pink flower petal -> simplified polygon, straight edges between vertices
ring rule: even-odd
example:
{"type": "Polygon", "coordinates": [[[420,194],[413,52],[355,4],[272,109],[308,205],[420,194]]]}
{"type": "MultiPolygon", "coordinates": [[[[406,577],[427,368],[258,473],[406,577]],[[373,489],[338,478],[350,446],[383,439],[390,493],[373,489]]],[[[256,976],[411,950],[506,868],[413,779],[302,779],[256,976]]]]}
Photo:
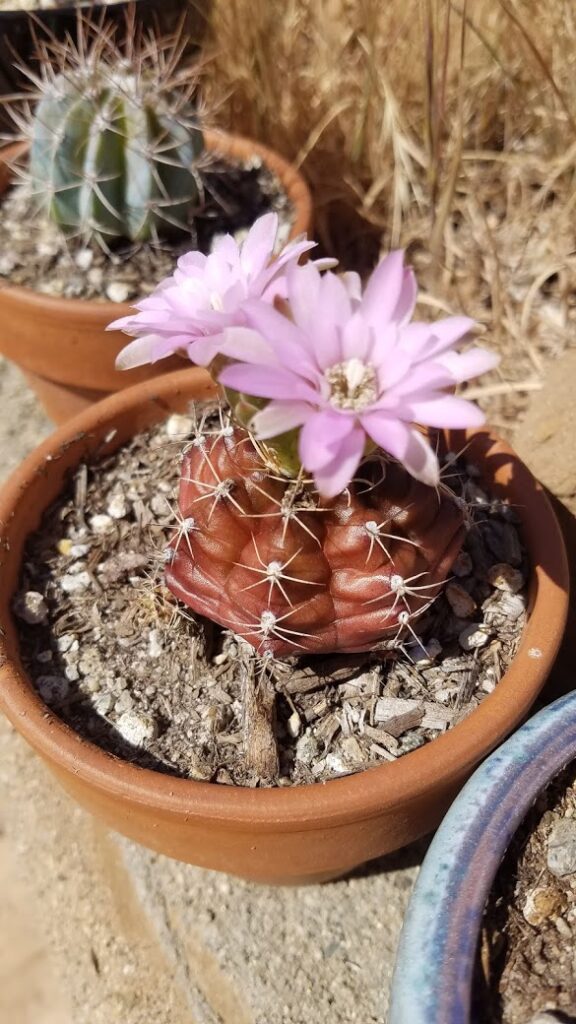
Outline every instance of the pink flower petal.
{"type": "Polygon", "coordinates": [[[431,324],[413,323],[403,328],[401,342],[412,354],[415,361],[419,361],[424,358],[431,358],[452,347],[466,335],[474,325],[474,321],[467,317],[458,316],[443,319],[431,324]]]}
{"type": "Polygon", "coordinates": [[[224,368],[220,374],[219,379],[221,383],[243,393],[257,397],[286,400],[300,400],[316,403],[318,398],[317,391],[296,374],[279,367],[262,366],[238,363],[224,368]]]}
{"type": "Polygon", "coordinates": [[[426,400],[413,400],[405,403],[401,410],[401,417],[428,426],[443,428],[462,429],[482,426],[485,421],[484,413],[473,403],[464,399],[444,394],[440,392],[426,400]]]}
{"type": "Polygon", "coordinates": [[[343,492],[353,478],[364,454],[365,438],[364,431],[355,427],[340,443],[334,457],[333,461],[322,467],[314,473],[315,484],[320,494],[327,498],[332,498],[343,492]]]}
{"type": "MultiPolygon", "coordinates": [[[[278,362],[290,369],[298,370],[306,377],[316,381],[319,372],[314,354],[306,344],[307,338],[292,321],[272,307],[258,300],[249,300],[241,306],[248,324],[266,339],[275,352],[278,362]]],[[[234,358],[242,359],[241,350],[235,351],[229,345],[227,354],[234,358]]]]}
{"type": "Polygon", "coordinates": [[[125,370],[130,369],[144,365],[152,361],[152,354],[154,346],[158,339],[156,335],[147,335],[136,339],[129,343],[121,350],[116,358],[115,367],[118,370],[125,370]]]}
{"type": "Polygon", "coordinates": [[[259,332],[250,327],[234,326],[225,330],[220,348],[221,354],[244,363],[250,363],[262,365],[279,366],[279,360],[273,345],[259,332]]]}
{"type": "Polygon", "coordinates": [[[500,358],[497,354],[486,349],[477,347],[463,353],[447,352],[436,357],[436,363],[445,366],[456,382],[463,382],[492,370],[499,364],[500,358]]]}
{"type": "Polygon", "coordinates": [[[250,425],[257,439],[264,440],[274,437],[300,426],[312,415],[314,415],[314,411],[308,403],[294,402],[272,401],[266,407],[254,416],[250,425]]]}
{"type": "Polygon", "coordinates": [[[404,256],[403,250],[397,250],[392,252],[379,263],[371,275],[365,290],[361,305],[362,314],[371,325],[377,327],[393,320],[395,311],[402,298],[405,285],[404,256]]]}
{"type": "Polygon", "coordinates": [[[278,229],[278,216],[274,213],[269,213],[260,217],[252,226],[246,238],[241,246],[240,257],[240,262],[243,272],[253,278],[264,269],[272,257],[278,229]]]}
{"type": "Polygon", "coordinates": [[[355,416],[339,414],[331,410],[324,410],[315,413],[306,422],[300,434],[299,449],[300,457],[303,465],[309,472],[315,472],[327,464],[332,462],[344,439],[354,428],[355,416]]]}
{"type": "Polygon", "coordinates": [[[389,418],[376,412],[365,414],[361,419],[362,425],[371,438],[386,452],[402,463],[414,478],[430,486],[437,486],[439,479],[439,466],[437,457],[423,436],[413,427],[397,419],[389,418]]]}

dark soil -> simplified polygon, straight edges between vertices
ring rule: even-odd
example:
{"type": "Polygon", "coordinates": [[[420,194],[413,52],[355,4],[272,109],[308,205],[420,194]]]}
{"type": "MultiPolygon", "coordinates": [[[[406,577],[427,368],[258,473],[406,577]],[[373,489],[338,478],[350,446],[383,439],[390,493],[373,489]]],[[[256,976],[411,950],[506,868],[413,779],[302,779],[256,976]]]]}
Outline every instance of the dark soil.
{"type": "Polygon", "coordinates": [[[257,218],[267,212],[273,211],[279,214],[279,240],[282,244],[288,239],[294,215],[293,208],[278,180],[264,165],[259,157],[254,157],[250,162],[240,165],[214,159],[202,172],[204,206],[190,220],[190,232],[176,241],[135,246],[118,245],[107,254],[97,242],[86,243],[82,238],[64,238],[54,225],[35,212],[29,188],[24,184],[13,186],[0,205],[0,287],[3,278],[11,284],[29,287],[48,295],[72,298],[126,302],[151,292],[162,279],[172,274],[178,257],[193,249],[209,254],[217,238],[228,232],[240,241],[257,218]]]}
{"type": "Polygon", "coordinates": [[[194,429],[193,418],[173,417],[96,465],[82,466],[60,500],[47,512],[40,530],[29,539],[17,604],[24,662],[45,702],[77,731],[119,756],[172,774],[230,784],[259,785],[264,778],[254,767],[247,721],[259,699],[273,720],[279,767],[265,784],[285,785],[324,781],[393,759],[433,739],[469,714],[496,685],[514,655],[525,619],[524,583],[529,573],[512,508],[490,499],[480,488],[476,469],[462,460],[446,468],[450,484],[470,506],[472,526],[445,590],[415,624],[417,629],[394,654],[299,657],[265,663],[242,639],[198,617],[176,602],[163,583],[164,551],[178,528],[176,498],[183,438],[194,429]]]}
{"type": "Polygon", "coordinates": [[[486,908],[475,995],[476,1015],[473,1019],[480,1024],[529,1024],[533,1017],[546,1011],[550,1013],[550,1023],[576,1021],[576,859],[573,871],[560,877],[550,869],[550,851],[558,824],[562,829],[576,817],[576,764],[572,763],[543,793],[517,833],[500,869],[486,908]]]}

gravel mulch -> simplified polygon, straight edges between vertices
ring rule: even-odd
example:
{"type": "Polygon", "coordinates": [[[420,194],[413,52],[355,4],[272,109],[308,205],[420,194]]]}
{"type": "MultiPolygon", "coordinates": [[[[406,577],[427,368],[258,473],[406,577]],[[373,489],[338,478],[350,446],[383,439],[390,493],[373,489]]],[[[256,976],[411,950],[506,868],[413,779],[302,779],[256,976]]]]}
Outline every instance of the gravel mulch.
{"type": "Polygon", "coordinates": [[[265,784],[246,764],[245,699],[247,677],[265,688],[273,705],[279,766],[277,776],[264,782],[280,785],[321,782],[393,760],[442,734],[470,714],[498,683],[516,651],[526,616],[525,586],[529,571],[513,509],[487,495],[480,486],[477,469],[462,458],[448,466],[450,486],[469,503],[472,525],[443,593],[415,624],[417,630],[393,656],[371,654],[291,658],[266,666],[243,641],[178,605],[163,582],[164,552],[177,527],[176,501],[181,449],[194,424],[191,417],[172,416],[161,426],[139,437],[100,463],[81,467],[64,495],[46,514],[41,529],[29,539],[15,610],[20,619],[23,659],[44,701],[79,733],[122,757],[176,775],[234,785],[265,784]]]}

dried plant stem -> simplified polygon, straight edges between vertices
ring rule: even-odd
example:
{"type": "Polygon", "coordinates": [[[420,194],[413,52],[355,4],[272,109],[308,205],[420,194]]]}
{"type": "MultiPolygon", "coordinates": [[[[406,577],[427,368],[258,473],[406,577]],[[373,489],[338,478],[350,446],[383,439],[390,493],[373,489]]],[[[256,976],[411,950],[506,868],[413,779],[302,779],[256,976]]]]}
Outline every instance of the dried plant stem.
{"type": "Polygon", "coordinates": [[[244,727],[243,732],[246,766],[249,771],[253,771],[261,781],[268,781],[277,778],[279,769],[278,752],[275,736],[275,691],[267,671],[261,671],[256,676],[253,659],[241,661],[242,685],[244,709],[244,727]]]}

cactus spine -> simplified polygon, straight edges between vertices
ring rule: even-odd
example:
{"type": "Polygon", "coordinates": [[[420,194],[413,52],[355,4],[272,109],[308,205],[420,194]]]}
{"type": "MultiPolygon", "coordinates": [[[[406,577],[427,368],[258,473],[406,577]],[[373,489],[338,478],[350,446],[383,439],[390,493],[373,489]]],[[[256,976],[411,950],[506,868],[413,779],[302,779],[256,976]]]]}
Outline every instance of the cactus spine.
{"type": "Polygon", "coordinates": [[[202,152],[202,136],[190,106],[165,89],[155,74],[124,59],[114,66],[108,58],[88,54],[84,62],[64,70],[45,81],[32,119],[29,170],[34,192],[52,220],[64,234],[99,238],[106,242],[118,238],[141,242],[186,231],[192,210],[199,204],[198,177],[195,167],[202,152]]]}

